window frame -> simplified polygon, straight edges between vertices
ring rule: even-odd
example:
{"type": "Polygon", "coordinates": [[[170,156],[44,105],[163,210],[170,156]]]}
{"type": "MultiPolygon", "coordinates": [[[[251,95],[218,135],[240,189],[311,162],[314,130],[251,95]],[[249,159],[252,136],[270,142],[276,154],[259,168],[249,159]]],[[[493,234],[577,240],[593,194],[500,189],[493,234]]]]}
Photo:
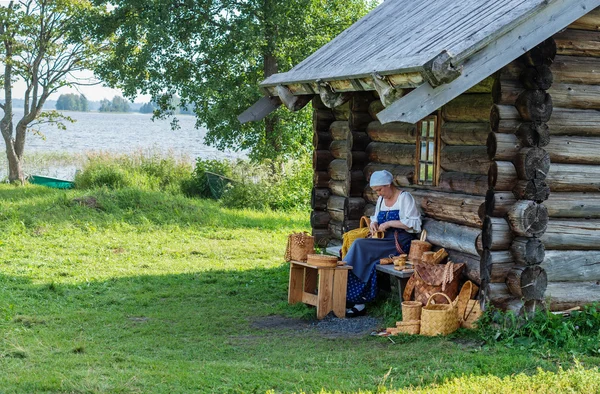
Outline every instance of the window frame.
{"type": "MultiPolygon", "coordinates": [[[[416,143],[415,147],[416,151],[415,160],[414,184],[421,186],[438,186],[441,170],[441,115],[439,110],[437,112],[419,121],[416,125],[416,143]],[[433,142],[434,153],[429,157],[433,163],[422,162],[421,154],[422,130],[423,122],[429,122],[433,120],[434,122],[434,134],[432,140],[427,139],[427,141],[433,142]],[[421,165],[432,166],[433,171],[432,180],[430,181],[420,179],[421,165]]],[[[429,143],[426,149],[429,150],[429,143]]],[[[428,178],[426,174],[424,178],[428,178]]]]}

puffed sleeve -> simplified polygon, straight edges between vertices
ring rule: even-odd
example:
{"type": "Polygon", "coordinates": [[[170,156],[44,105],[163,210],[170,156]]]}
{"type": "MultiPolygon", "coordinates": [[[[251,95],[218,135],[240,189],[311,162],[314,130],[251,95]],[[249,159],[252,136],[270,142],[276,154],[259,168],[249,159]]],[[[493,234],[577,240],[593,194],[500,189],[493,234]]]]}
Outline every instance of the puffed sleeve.
{"type": "Polygon", "coordinates": [[[409,228],[408,232],[415,233],[421,232],[421,224],[422,224],[420,211],[413,197],[410,193],[405,191],[401,195],[399,199],[400,221],[409,228]]]}
{"type": "Polygon", "coordinates": [[[377,201],[376,203],[376,207],[374,215],[370,217],[370,220],[373,222],[377,222],[377,218],[380,210],[381,204],[383,197],[379,196],[377,201]]]}

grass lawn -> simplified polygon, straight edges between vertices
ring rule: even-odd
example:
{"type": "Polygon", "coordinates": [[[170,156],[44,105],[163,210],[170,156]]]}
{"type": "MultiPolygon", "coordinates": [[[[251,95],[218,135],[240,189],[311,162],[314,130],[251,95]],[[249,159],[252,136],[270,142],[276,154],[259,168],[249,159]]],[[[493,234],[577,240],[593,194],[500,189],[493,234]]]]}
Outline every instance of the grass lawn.
{"type": "MultiPolygon", "coordinates": [[[[518,388],[530,392],[556,392],[571,386],[582,392],[600,391],[599,358],[494,346],[482,346],[472,334],[460,333],[450,338],[396,337],[393,342],[385,338],[323,335],[311,326],[314,311],[304,306],[286,305],[288,270],[282,258],[288,232],[309,229],[308,214],[227,210],[210,201],[194,200],[162,193],[133,190],[59,191],[33,186],[18,188],[2,184],[0,188],[0,324],[0,392],[40,393],[47,392],[138,392],[175,393],[200,392],[300,392],[339,391],[344,392],[402,390],[449,392],[515,392],[518,388]],[[97,198],[97,208],[75,203],[72,199],[86,195],[97,198]],[[271,321],[286,321],[290,324],[267,324],[271,321]]],[[[376,313],[388,313],[394,303],[380,301],[376,313]]]]}

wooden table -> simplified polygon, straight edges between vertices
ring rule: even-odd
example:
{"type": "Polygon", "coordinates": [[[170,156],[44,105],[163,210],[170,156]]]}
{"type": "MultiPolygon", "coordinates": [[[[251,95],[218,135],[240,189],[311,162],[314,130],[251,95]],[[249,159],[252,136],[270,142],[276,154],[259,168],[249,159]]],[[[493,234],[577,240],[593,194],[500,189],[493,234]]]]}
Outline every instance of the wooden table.
{"type": "Polygon", "coordinates": [[[414,271],[413,269],[407,269],[402,271],[398,271],[394,269],[394,264],[383,265],[377,264],[375,269],[379,272],[384,273],[396,278],[398,287],[400,303],[403,301],[403,296],[404,290],[409,279],[412,275],[414,271]]]}
{"type": "Polygon", "coordinates": [[[317,319],[323,319],[331,310],[339,318],[345,318],[345,311],[348,271],[353,268],[347,265],[334,267],[321,267],[308,264],[304,262],[296,261],[290,261],[290,268],[288,302],[291,304],[302,302],[309,305],[316,306],[317,310],[317,319]]]}

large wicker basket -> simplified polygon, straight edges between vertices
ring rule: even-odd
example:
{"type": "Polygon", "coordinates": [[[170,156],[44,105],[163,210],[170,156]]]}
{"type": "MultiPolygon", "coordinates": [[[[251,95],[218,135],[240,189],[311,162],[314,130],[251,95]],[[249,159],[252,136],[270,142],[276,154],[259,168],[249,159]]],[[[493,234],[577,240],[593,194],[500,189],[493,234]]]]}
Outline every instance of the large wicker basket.
{"type": "Polygon", "coordinates": [[[320,267],[336,267],[338,260],[336,256],[317,254],[307,254],[307,264],[320,267]]]}
{"type": "Polygon", "coordinates": [[[427,304],[423,307],[421,315],[421,326],[420,331],[421,335],[429,336],[444,335],[450,334],[458,329],[459,323],[457,311],[450,298],[445,293],[434,293],[428,300],[427,304]],[[442,295],[448,302],[448,304],[432,304],[433,298],[437,295],[442,295]]]}

